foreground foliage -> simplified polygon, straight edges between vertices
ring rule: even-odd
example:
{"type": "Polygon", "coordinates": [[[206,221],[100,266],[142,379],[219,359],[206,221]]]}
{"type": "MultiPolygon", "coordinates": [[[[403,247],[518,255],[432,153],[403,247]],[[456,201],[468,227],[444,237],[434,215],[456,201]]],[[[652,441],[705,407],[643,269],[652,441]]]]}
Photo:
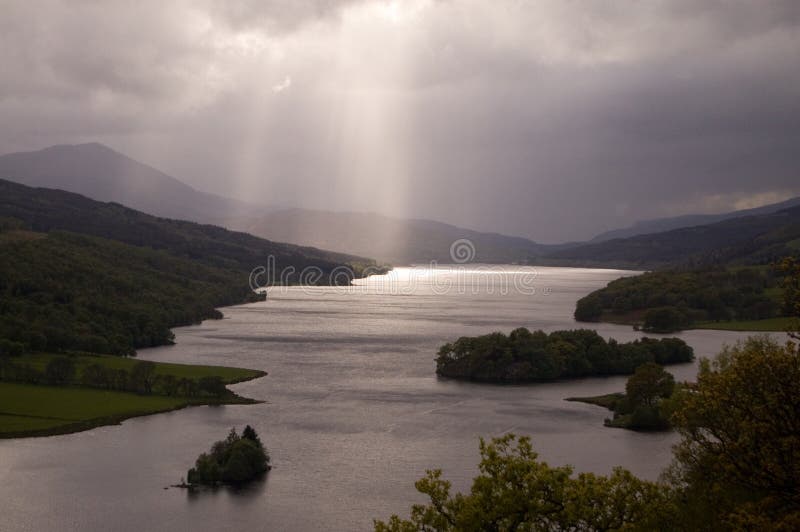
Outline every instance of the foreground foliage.
{"type": "Polygon", "coordinates": [[[539,331],[532,332],[525,328],[517,328],[508,335],[499,332],[477,337],[463,337],[440,348],[437,360],[437,375],[478,381],[511,383],[541,381],[599,375],[632,374],[637,367],[648,362],[667,364],[690,362],[693,358],[693,349],[680,339],[674,338],[657,339],[645,338],[626,343],[619,343],[612,339],[607,341],[594,331],[590,330],[557,331],[549,334],[539,331]]]}
{"type": "Polygon", "coordinates": [[[429,471],[427,476],[416,483],[417,489],[430,498],[430,504],[413,505],[409,520],[392,516],[388,522],[375,521],[375,530],[381,532],[446,531],[581,530],[616,530],[628,527],[654,529],[670,515],[671,509],[664,489],[657,484],[638,479],[629,472],[619,468],[607,477],[584,472],[574,477],[571,466],[553,467],[539,460],[531,445],[529,438],[507,435],[488,442],[480,441],[480,475],[474,479],[469,494],[451,494],[451,482],[442,479],[440,470],[429,471]]]}
{"type": "Polygon", "coordinates": [[[673,420],[683,438],[675,453],[675,463],[668,474],[681,491],[681,499],[692,522],[711,528],[730,527],[793,530],[800,528],[800,355],[795,344],[780,345],[768,337],[754,337],[745,342],[726,349],[713,361],[702,361],[696,384],[685,397],[673,420]]]}
{"type": "MultiPolygon", "coordinates": [[[[671,420],[683,438],[675,450],[674,461],[660,483],[645,482],[618,468],[608,477],[584,474],[574,477],[570,467],[551,467],[539,460],[528,439],[508,435],[481,445],[480,475],[475,478],[468,494],[451,494],[451,484],[441,478],[441,470],[429,471],[427,476],[416,483],[417,490],[429,497],[430,503],[413,505],[409,519],[392,516],[388,522],[375,521],[375,530],[389,531],[642,530],[767,530],[792,531],[800,529],[800,354],[795,344],[780,345],[768,337],[756,337],[723,351],[714,361],[703,360],[696,384],[689,385],[678,395],[671,420]]],[[[651,367],[641,379],[650,382],[647,393],[628,389],[643,404],[651,404],[666,393],[670,381],[651,367]]],[[[601,398],[608,404],[614,397],[601,398]]]]}
{"type": "Polygon", "coordinates": [[[195,467],[188,471],[187,480],[190,485],[201,484],[213,485],[221,483],[239,484],[253,480],[261,476],[270,469],[270,458],[259,437],[254,429],[247,425],[240,436],[233,427],[226,439],[214,443],[210,451],[199,456],[196,461],[195,467]]]}

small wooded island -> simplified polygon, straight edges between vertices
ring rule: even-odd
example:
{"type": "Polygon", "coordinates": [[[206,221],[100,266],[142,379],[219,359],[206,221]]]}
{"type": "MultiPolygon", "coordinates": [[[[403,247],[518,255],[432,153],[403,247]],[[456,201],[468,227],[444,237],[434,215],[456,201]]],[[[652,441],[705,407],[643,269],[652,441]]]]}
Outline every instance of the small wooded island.
{"type": "Polygon", "coordinates": [[[672,413],[677,410],[685,385],[676,384],[673,376],[656,363],[649,362],[637,368],[633,375],[627,380],[625,393],[613,393],[599,396],[566,398],[566,400],[586,403],[604,407],[613,412],[613,418],[606,418],[605,426],[641,431],[649,431],[670,430],[672,413]]]}
{"type": "Polygon", "coordinates": [[[498,332],[476,337],[461,337],[456,342],[446,344],[440,348],[436,362],[438,376],[482,382],[509,383],[538,382],[594,376],[631,374],[640,366],[651,361],[661,365],[691,362],[694,357],[693,349],[679,338],[665,338],[661,339],[643,338],[628,343],[620,343],[613,339],[607,341],[594,331],[585,329],[556,331],[548,334],[540,330],[532,332],[525,328],[517,328],[508,335],[498,332]]]}
{"type": "Polygon", "coordinates": [[[203,485],[213,486],[223,484],[239,485],[260,478],[271,468],[269,455],[255,430],[251,426],[247,425],[240,436],[233,427],[225,439],[215,442],[208,453],[202,453],[197,459],[194,467],[188,471],[187,476],[188,487],[203,485]]]}

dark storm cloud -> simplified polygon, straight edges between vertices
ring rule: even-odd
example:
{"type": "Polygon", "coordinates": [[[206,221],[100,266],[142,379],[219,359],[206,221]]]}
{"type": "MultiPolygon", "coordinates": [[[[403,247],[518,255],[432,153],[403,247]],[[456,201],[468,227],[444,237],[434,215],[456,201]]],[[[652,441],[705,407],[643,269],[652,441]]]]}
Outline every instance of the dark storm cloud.
{"type": "Polygon", "coordinates": [[[0,151],[33,149],[57,142],[101,141],[153,164],[200,188],[275,203],[344,210],[379,210],[390,214],[433,218],[482,229],[519,234],[546,241],[580,238],[642,218],[736,208],[800,193],[800,4],[796,2],[528,2],[412,1],[393,3],[308,1],[142,3],[6,2],[0,18],[0,151]]]}

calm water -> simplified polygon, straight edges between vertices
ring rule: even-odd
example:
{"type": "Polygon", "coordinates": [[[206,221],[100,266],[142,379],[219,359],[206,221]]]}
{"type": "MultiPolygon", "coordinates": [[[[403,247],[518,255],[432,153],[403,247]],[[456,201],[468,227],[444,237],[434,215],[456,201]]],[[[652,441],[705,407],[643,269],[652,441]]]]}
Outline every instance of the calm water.
{"type": "MultiPolygon", "coordinates": [[[[639,433],[602,427],[606,409],[562,400],[566,397],[622,391],[625,377],[597,378],[545,385],[493,386],[438,380],[434,375],[434,357],[439,344],[459,337],[524,326],[549,330],[576,327],[571,315],[576,299],[629,271],[508,267],[482,271],[396,269],[389,277],[373,277],[350,289],[282,289],[271,292],[268,301],[224,309],[225,319],[175,330],[178,345],[139,352],[142,359],[250,367],[269,371],[268,377],[235,386],[236,392],[268,402],[251,406],[199,407],[124,422],[78,434],[36,439],[0,441],[0,530],[223,530],[358,530],[370,528],[372,519],[406,511],[419,498],[412,485],[428,468],[441,467],[457,489],[464,489],[476,472],[478,438],[512,432],[531,435],[541,456],[552,464],[572,464],[580,471],[608,472],[614,465],[623,465],[642,477],[655,478],[668,462],[675,435],[639,433]],[[181,489],[162,489],[180,479],[198,454],[233,427],[248,423],[256,428],[272,454],[274,466],[266,481],[240,493],[224,490],[191,496],[181,489]]],[[[693,331],[680,334],[703,357],[746,335],[713,331],[693,331]]],[[[598,332],[624,341],[640,336],[628,327],[599,324],[598,332]]],[[[678,379],[694,378],[696,364],[670,367],[678,379]]]]}

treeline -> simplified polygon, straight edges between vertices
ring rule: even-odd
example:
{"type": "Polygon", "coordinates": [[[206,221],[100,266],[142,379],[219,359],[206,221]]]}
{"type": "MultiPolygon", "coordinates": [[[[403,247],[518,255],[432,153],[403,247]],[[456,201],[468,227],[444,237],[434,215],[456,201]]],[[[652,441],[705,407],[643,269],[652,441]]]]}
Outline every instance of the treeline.
{"type": "Polygon", "coordinates": [[[85,387],[116,391],[132,392],[143,395],[158,395],[193,398],[202,397],[221,397],[229,393],[222,378],[218,376],[206,376],[196,379],[157,374],[155,362],[141,361],[133,365],[130,371],[123,369],[107,367],[97,363],[88,365],[78,374],[75,362],[68,355],[51,358],[43,370],[38,369],[23,360],[15,360],[8,357],[0,357],[0,381],[40,385],[62,386],[79,385],[85,387]]]}
{"type": "Polygon", "coordinates": [[[693,349],[680,339],[674,338],[657,339],[643,338],[628,343],[620,343],[613,339],[607,341],[594,331],[585,329],[558,331],[548,334],[540,330],[532,332],[525,328],[517,328],[508,335],[500,332],[476,337],[463,337],[440,348],[436,361],[438,376],[477,381],[507,383],[532,382],[600,375],[632,374],[637,367],[649,362],[654,362],[661,365],[688,362],[694,358],[693,349]]]}
{"type": "Polygon", "coordinates": [[[132,356],[136,349],[171,343],[173,338],[170,328],[199,322],[204,319],[222,317],[216,307],[257,299],[249,288],[246,274],[212,267],[147,248],[139,248],[103,239],[61,232],[47,234],[6,232],[0,247],[0,351],[13,355],[25,351],[59,352],[69,350],[132,356]]]}
{"type": "Polygon", "coordinates": [[[670,332],[690,327],[694,323],[704,321],[755,320],[772,318],[782,315],[783,309],[780,300],[780,276],[770,268],[753,268],[735,269],[709,269],[689,271],[660,271],[614,280],[604,288],[591,293],[578,301],[574,315],[576,320],[586,322],[609,320],[634,321],[642,323],[644,330],[655,332],[670,332]]]}

